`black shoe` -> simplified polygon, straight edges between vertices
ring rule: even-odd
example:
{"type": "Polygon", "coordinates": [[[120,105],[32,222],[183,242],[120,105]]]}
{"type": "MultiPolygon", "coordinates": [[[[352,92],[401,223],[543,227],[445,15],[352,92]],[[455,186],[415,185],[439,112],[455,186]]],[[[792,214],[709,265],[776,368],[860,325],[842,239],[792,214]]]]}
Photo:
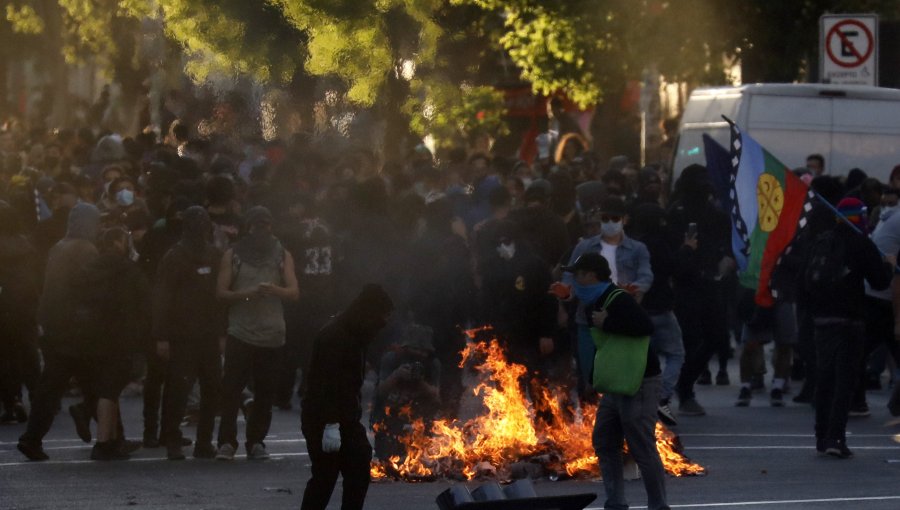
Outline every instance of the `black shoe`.
{"type": "Polygon", "coordinates": [[[784,407],[785,405],[783,394],[783,390],[777,388],[773,388],[770,394],[770,405],[773,407],[784,407]]]}
{"type": "Polygon", "coordinates": [[[751,377],[751,390],[755,392],[761,392],[765,390],[765,386],[764,382],[763,375],[755,375],[751,377]]]}
{"type": "Polygon", "coordinates": [[[848,415],[850,417],[865,417],[872,416],[868,406],[866,402],[851,405],[848,415]]]}
{"type": "Polygon", "coordinates": [[[174,461],[181,460],[185,460],[185,456],[183,452],[181,444],[172,444],[167,446],[167,458],[174,461]]]}
{"type": "Polygon", "coordinates": [[[102,461],[129,460],[130,455],[121,448],[119,443],[115,441],[107,441],[105,442],[97,442],[92,449],[90,456],[91,460],[102,461]]]}
{"type": "Polygon", "coordinates": [[[843,459],[851,458],[853,455],[852,451],[847,447],[845,441],[839,440],[834,440],[829,442],[825,451],[827,455],[843,459]]]}
{"type": "Polygon", "coordinates": [[[85,406],[81,404],[69,405],[69,413],[73,420],[78,437],[85,443],[90,443],[92,439],[90,424],[91,417],[86,410],[85,406]]]}
{"type": "Polygon", "coordinates": [[[730,385],[730,379],[727,371],[721,370],[716,375],[715,382],[717,386],[726,386],[730,385]]]}
{"type": "Polygon", "coordinates": [[[697,379],[696,384],[701,385],[707,386],[712,384],[712,379],[711,372],[707,369],[702,372],[697,379]]]}
{"type": "Polygon", "coordinates": [[[45,452],[40,444],[20,439],[17,445],[17,449],[31,461],[44,461],[49,460],[49,456],[45,452]]]}
{"type": "Polygon", "coordinates": [[[752,399],[752,393],[750,388],[745,387],[741,387],[738,398],[735,403],[735,406],[740,407],[748,407],[752,399]]]}
{"type": "Polygon", "coordinates": [[[217,453],[217,449],[210,443],[200,444],[202,443],[197,443],[193,450],[192,457],[200,459],[211,459],[215,458],[217,453]]]}

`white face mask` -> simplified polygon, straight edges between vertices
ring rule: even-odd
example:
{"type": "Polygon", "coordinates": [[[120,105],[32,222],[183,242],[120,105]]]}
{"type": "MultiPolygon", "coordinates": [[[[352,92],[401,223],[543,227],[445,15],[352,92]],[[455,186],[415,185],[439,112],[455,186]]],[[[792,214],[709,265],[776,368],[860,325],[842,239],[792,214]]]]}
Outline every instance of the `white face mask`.
{"type": "Polygon", "coordinates": [[[623,221],[615,222],[609,221],[611,222],[603,222],[601,225],[601,235],[604,237],[615,237],[622,233],[623,229],[623,221]]]}
{"type": "Polygon", "coordinates": [[[505,260],[510,260],[514,257],[516,250],[515,243],[501,243],[497,248],[498,255],[505,260]]]}
{"type": "Polygon", "coordinates": [[[116,201],[119,205],[127,207],[132,205],[134,201],[134,192],[126,188],[117,192],[116,197],[116,201]]]}

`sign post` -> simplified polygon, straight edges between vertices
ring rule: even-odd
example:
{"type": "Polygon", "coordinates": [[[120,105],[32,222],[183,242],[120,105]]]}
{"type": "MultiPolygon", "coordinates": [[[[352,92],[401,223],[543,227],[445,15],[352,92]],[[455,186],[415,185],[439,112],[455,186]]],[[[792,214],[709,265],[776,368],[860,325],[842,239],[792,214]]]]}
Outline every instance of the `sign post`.
{"type": "Polygon", "coordinates": [[[859,14],[857,15],[823,15],[820,19],[820,81],[824,83],[878,86],[878,16],[874,14],[859,14]]]}

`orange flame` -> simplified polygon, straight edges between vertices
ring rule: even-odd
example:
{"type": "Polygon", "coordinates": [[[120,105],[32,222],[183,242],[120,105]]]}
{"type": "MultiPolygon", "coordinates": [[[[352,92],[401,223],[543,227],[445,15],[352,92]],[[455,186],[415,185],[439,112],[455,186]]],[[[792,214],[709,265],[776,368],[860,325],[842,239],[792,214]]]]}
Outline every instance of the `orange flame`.
{"type": "MultiPolygon", "coordinates": [[[[464,422],[443,420],[435,420],[429,428],[421,419],[413,420],[411,429],[399,438],[406,451],[404,456],[372,461],[371,475],[374,480],[393,479],[420,481],[443,477],[470,480],[481,474],[509,479],[513,464],[521,462],[539,462],[546,470],[574,477],[595,477],[599,475],[598,461],[591,442],[596,405],[584,405],[577,409],[567,405],[567,391],[562,388],[546,388],[537,383],[532,384],[529,401],[520,380],[528,372],[525,367],[508,361],[498,341],[471,343],[461,352],[463,364],[478,359],[475,369],[480,375],[481,382],[473,389],[474,395],[480,398],[485,409],[482,414],[464,422]]],[[[680,442],[675,434],[658,423],[656,431],[657,445],[664,467],[673,476],[704,475],[706,469],[683,456],[680,442]]],[[[488,327],[465,332],[473,340],[478,333],[492,330],[488,327]]],[[[412,410],[407,406],[397,411],[410,417],[412,410]]]]}

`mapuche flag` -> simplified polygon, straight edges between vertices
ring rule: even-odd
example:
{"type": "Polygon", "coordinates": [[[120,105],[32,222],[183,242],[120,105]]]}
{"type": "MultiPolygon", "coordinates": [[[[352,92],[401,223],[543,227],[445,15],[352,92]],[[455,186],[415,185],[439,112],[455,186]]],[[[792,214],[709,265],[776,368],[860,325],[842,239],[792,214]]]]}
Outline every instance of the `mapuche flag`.
{"type": "Polygon", "coordinates": [[[771,307],[776,300],[770,285],[773,273],[783,254],[788,253],[796,234],[809,223],[807,216],[812,208],[811,202],[813,195],[805,184],[785,166],[729,120],[731,127],[731,156],[732,170],[730,195],[732,200],[733,244],[738,265],[740,282],[745,287],[756,290],[755,301],[760,306],[771,307]]]}

